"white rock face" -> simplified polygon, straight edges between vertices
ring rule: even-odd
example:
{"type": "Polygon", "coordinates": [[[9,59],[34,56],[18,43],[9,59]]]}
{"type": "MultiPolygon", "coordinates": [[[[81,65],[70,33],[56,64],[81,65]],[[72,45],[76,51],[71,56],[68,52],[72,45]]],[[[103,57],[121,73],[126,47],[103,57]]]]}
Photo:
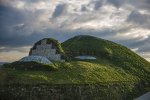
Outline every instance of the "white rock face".
{"type": "Polygon", "coordinates": [[[34,61],[40,63],[47,64],[51,64],[51,60],[50,62],[46,57],[40,56],[28,56],[23,58],[19,61],[27,62],[34,61]]]}
{"type": "Polygon", "coordinates": [[[74,58],[80,59],[87,60],[96,60],[96,57],[90,56],[78,56],[74,58]]]}

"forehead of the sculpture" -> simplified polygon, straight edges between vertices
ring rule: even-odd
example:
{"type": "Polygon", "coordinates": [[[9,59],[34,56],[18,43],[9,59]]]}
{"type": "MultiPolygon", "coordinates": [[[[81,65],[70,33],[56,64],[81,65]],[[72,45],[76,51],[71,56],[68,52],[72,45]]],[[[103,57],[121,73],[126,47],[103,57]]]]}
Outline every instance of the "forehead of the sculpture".
{"type": "Polygon", "coordinates": [[[33,49],[35,49],[37,45],[43,45],[52,44],[53,46],[57,46],[59,42],[57,40],[50,38],[45,38],[41,40],[40,40],[34,44],[33,49]]]}
{"type": "Polygon", "coordinates": [[[35,43],[35,45],[39,45],[52,44],[56,45],[58,42],[57,40],[50,38],[43,38],[45,39],[39,40],[39,41],[35,43]]]}

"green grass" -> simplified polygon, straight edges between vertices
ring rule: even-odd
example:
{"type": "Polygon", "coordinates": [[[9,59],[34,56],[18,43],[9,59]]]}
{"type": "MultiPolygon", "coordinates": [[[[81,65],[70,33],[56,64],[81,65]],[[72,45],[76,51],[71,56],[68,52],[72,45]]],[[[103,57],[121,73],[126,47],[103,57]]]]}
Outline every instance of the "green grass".
{"type": "MultiPolygon", "coordinates": [[[[0,69],[0,85],[4,85],[9,84],[7,85],[20,84],[34,85],[43,84],[49,85],[60,84],[75,84],[79,85],[84,84],[102,84],[108,87],[112,84],[116,84],[121,87],[122,86],[130,86],[121,90],[121,91],[125,91],[127,90],[133,93],[133,95],[141,94],[150,91],[150,63],[127,48],[118,44],[114,43],[113,42],[101,39],[90,36],[77,36],[75,37],[70,39],[62,43],[61,45],[68,58],[66,62],[60,63],[62,62],[54,62],[53,65],[46,65],[31,63],[18,63],[14,63],[6,65],[5,67],[0,69]],[[74,59],[74,57],[79,55],[91,55],[96,57],[98,59],[94,60],[82,60],[74,59]],[[25,68],[29,68],[26,71],[25,68]]],[[[106,88],[101,91],[105,92],[106,88]]]]}
{"type": "Polygon", "coordinates": [[[4,69],[2,68],[6,69],[9,68],[7,69],[20,70],[24,70],[28,71],[29,70],[36,71],[40,70],[41,71],[53,71],[58,69],[52,64],[47,65],[49,64],[44,64],[32,61],[31,62],[27,62],[17,61],[16,62],[5,64],[0,68],[4,69]]]}
{"type": "Polygon", "coordinates": [[[62,43],[62,47],[69,58],[69,60],[63,63],[55,62],[54,65],[40,65],[33,63],[25,63],[21,64],[15,63],[9,64],[8,67],[13,68],[8,70],[4,69],[5,70],[0,70],[2,75],[0,77],[1,82],[5,83],[4,80],[12,76],[12,83],[17,83],[17,82],[21,83],[34,84],[42,83],[51,84],[72,84],[97,83],[124,82],[137,82],[142,80],[147,83],[148,82],[150,82],[150,63],[145,60],[127,48],[118,44],[114,43],[113,42],[90,36],[77,36],[75,37],[70,39],[62,43]],[[74,59],[74,57],[80,55],[91,55],[95,56],[98,60],[80,60],[74,59]],[[18,68],[16,69],[25,68],[31,69],[27,71],[21,70],[11,70],[15,68],[12,67],[18,68]],[[49,71],[45,69],[49,68],[49,71]],[[44,67],[44,66],[48,66],[48,67],[44,67]],[[37,67],[37,71],[35,70],[37,67]]]}
{"type": "MultiPolygon", "coordinates": [[[[150,74],[150,63],[143,58],[138,55],[137,54],[133,52],[129,49],[125,47],[107,40],[105,40],[91,36],[84,36],[80,35],[82,36],[76,36],[62,43],[62,46],[67,55],[69,56],[70,60],[73,60],[74,57],[80,55],[90,55],[103,59],[107,60],[109,62],[117,67],[119,67],[126,71],[128,71],[133,74],[142,78],[149,79],[150,79],[150,75],[147,74],[150,74]]],[[[106,63],[107,65],[107,62],[106,63]]]]}
{"type": "MultiPolygon", "coordinates": [[[[57,70],[46,71],[34,70],[26,70],[28,71],[22,70],[16,70],[9,68],[4,68],[0,69],[0,86],[8,86],[13,88],[13,87],[17,88],[17,86],[21,86],[27,89],[28,86],[39,86],[39,88],[41,84],[45,86],[46,87],[55,85],[53,87],[57,86],[61,88],[65,87],[67,85],[71,87],[74,85],[79,86],[83,86],[87,84],[95,86],[98,85],[100,90],[101,97],[103,97],[103,100],[105,100],[105,98],[112,98],[112,99],[119,98],[117,97],[123,98],[125,95],[125,98],[132,99],[139,96],[144,93],[150,91],[149,84],[150,80],[140,79],[142,78],[133,74],[129,71],[127,71],[120,67],[117,67],[113,64],[106,60],[100,59],[96,60],[98,61],[74,61],[61,63],[57,62],[55,62],[55,67],[57,70]],[[107,95],[109,94],[114,94],[113,98],[112,97],[112,95],[107,95]]],[[[95,90],[92,91],[96,91],[96,88],[95,90]]],[[[19,91],[19,92],[23,93],[20,91],[19,91]]]]}
{"type": "Polygon", "coordinates": [[[29,84],[36,84],[40,83],[53,84],[81,84],[96,83],[100,83],[127,82],[137,82],[140,80],[139,77],[133,75],[127,72],[121,68],[115,67],[114,65],[110,64],[105,64],[105,62],[99,61],[97,61],[101,63],[97,63],[94,61],[74,61],[70,62],[60,63],[56,62],[54,66],[58,68],[57,69],[56,71],[30,71],[7,69],[1,69],[0,72],[0,82],[4,83],[9,84],[8,80],[11,78],[10,84],[14,83],[29,84]]]}

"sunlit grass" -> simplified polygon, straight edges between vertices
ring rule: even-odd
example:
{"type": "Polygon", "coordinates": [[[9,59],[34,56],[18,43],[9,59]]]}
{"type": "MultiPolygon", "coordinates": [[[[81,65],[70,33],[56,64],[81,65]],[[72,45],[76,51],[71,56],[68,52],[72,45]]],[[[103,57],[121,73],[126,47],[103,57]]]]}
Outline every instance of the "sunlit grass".
{"type": "MultiPolygon", "coordinates": [[[[0,70],[1,74],[0,78],[1,82],[3,82],[9,78],[9,76],[13,78],[12,79],[11,83],[15,83],[32,84],[44,83],[49,84],[74,84],[93,83],[99,83],[103,82],[107,83],[112,82],[120,82],[118,81],[125,82],[135,82],[139,80],[139,78],[138,77],[126,72],[121,68],[116,67],[110,64],[106,65],[100,63],[91,62],[83,61],[71,61],[73,62],[57,63],[56,61],[55,66],[56,67],[58,68],[57,71],[31,71],[13,70],[5,70],[7,69],[0,70]]],[[[8,81],[7,83],[9,83],[8,81]]]]}

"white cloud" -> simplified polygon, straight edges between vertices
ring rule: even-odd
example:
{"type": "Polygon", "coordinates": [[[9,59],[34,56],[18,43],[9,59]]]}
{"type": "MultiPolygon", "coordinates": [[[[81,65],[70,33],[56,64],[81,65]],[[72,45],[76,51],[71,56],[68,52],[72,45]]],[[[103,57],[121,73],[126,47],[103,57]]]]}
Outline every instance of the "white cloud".
{"type": "Polygon", "coordinates": [[[122,32],[118,32],[118,34],[116,34],[113,38],[113,39],[122,40],[135,39],[139,41],[142,41],[148,38],[150,34],[150,30],[146,29],[138,28],[133,28],[131,27],[127,30],[129,31],[122,32]]]}
{"type": "Polygon", "coordinates": [[[150,61],[150,52],[145,52],[147,53],[139,53],[139,55],[140,55],[146,59],[146,60],[150,61]]]}
{"type": "Polygon", "coordinates": [[[8,52],[0,52],[0,61],[3,62],[11,62],[16,61],[22,58],[23,57],[28,55],[28,53],[24,53],[16,51],[12,51],[8,52]]]}
{"type": "MultiPolygon", "coordinates": [[[[93,32],[90,34],[95,36],[111,40],[120,43],[129,47],[133,49],[137,52],[141,52],[145,50],[150,51],[149,45],[148,44],[148,40],[150,36],[150,18],[148,2],[147,0],[123,0],[125,1],[119,0],[64,0],[8,0],[0,0],[1,5],[6,6],[5,11],[1,14],[4,14],[2,18],[3,22],[1,26],[3,27],[0,32],[6,34],[0,34],[3,39],[0,38],[3,43],[4,43],[12,38],[19,37],[28,37],[39,34],[48,34],[46,33],[52,34],[53,32],[57,31],[56,35],[59,32],[65,33],[66,32],[70,33],[77,34],[77,32],[81,32],[81,34],[86,34],[86,32],[93,32]],[[112,34],[110,36],[107,32],[111,33],[112,30],[112,34]],[[59,8],[58,10],[59,5],[63,5],[59,8]],[[50,31],[54,29],[55,31],[50,31]]],[[[1,48],[0,49],[4,49],[4,45],[0,44],[1,48]]],[[[23,48],[17,48],[18,51],[23,48]]],[[[65,36],[67,37],[66,33],[65,36]]],[[[144,53],[147,55],[149,54],[144,53]]]]}
{"type": "Polygon", "coordinates": [[[0,47],[0,52],[6,52],[7,50],[7,52],[11,51],[15,51],[25,53],[29,53],[29,51],[31,47],[32,46],[24,46],[22,47],[0,47]]]}

